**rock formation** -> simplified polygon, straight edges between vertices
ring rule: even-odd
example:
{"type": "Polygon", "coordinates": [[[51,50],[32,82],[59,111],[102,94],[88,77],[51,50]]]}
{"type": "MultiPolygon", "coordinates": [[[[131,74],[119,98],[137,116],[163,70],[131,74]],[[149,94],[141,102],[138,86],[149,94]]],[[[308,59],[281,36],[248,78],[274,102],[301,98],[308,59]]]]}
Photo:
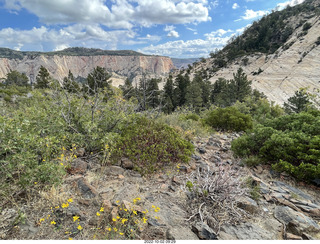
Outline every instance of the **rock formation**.
{"type": "Polygon", "coordinates": [[[34,57],[25,55],[23,59],[18,59],[0,58],[0,78],[4,78],[10,70],[16,70],[26,74],[30,80],[34,82],[41,65],[47,68],[50,74],[56,79],[60,81],[68,75],[69,69],[73,73],[75,77],[85,77],[97,66],[105,67],[107,71],[113,73],[116,81],[112,83],[115,85],[119,85],[127,76],[132,78],[143,73],[151,74],[159,76],[168,74],[174,67],[173,63],[169,57],[153,56],[116,56],[112,55],[96,56],[83,56],[39,55],[34,57]]]}

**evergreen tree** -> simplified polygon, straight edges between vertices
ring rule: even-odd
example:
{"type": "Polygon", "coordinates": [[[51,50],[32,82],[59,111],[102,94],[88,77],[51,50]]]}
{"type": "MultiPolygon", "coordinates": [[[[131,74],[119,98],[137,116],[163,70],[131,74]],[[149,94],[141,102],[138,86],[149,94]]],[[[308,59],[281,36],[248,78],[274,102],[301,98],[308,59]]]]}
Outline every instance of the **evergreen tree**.
{"type": "Polygon", "coordinates": [[[14,71],[10,71],[7,75],[7,78],[5,80],[5,84],[8,85],[26,86],[30,85],[28,83],[29,80],[27,76],[26,75],[15,70],[12,70],[14,71]]]}
{"type": "Polygon", "coordinates": [[[187,73],[184,77],[181,73],[180,73],[175,80],[174,99],[174,104],[175,102],[176,106],[180,106],[180,107],[184,105],[186,101],[186,98],[187,88],[190,84],[190,79],[187,73]]]}
{"type": "Polygon", "coordinates": [[[212,104],[216,104],[216,105],[220,103],[221,97],[221,93],[223,89],[227,86],[227,80],[223,78],[218,78],[219,79],[213,84],[213,88],[211,92],[210,99],[212,104]]]}
{"type": "Polygon", "coordinates": [[[233,89],[235,93],[234,94],[235,101],[234,102],[238,100],[238,101],[243,102],[246,96],[250,95],[252,91],[251,87],[252,81],[250,81],[247,79],[247,75],[244,73],[242,68],[239,68],[236,74],[233,74],[233,80],[231,80],[231,84],[229,84],[235,87],[233,89]]]}
{"type": "Polygon", "coordinates": [[[161,79],[151,78],[153,79],[147,80],[146,92],[147,104],[148,109],[149,108],[155,108],[160,104],[160,100],[159,97],[160,93],[158,85],[161,81],[161,79]]]}
{"type": "Polygon", "coordinates": [[[309,105],[311,104],[309,95],[306,91],[306,89],[300,89],[300,90],[295,92],[295,95],[291,97],[288,99],[288,103],[284,103],[284,107],[286,112],[290,114],[291,113],[299,113],[303,111],[306,111],[309,105]]]}
{"type": "Polygon", "coordinates": [[[127,78],[125,81],[124,86],[120,85],[120,89],[121,89],[123,93],[123,97],[127,100],[130,100],[131,97],[135,96],[135,90],[133,86],[132,87],[132,82],[127,78]]]}
{"type": "Polygon", "coordinates": [[[164,93],[163,95],[165,104],[163,109],[165,113],[169,113],[173,112],[174,108],[173,99],[174,101],[174,89],[172,75],[170,74],[168,79],[167,80],[165,85],[164,86],[164,93]]]}
{"type": "Polygon", "coordinates": [[[68,77],[64,77],[63,82],[63,89],[64,89],[71,93],[77,93],[81,90],[79,85],[75,80],[74,76],[70,70],[69,69],[68,77]]]}
{"type": "Polygon", "coordinates": [[[49,88],[51,78],[49,73],[47,69],[45,67],[41,65],[40,69],[36,78],[36,83],[35,88],[46,89],[44,88],[49,88]]]}
{"type": "Polygon", "coordinates": [[[98,66],[87,76],[87,87],[88,91],[90,94],[94,94],[98,92],[98,90],[106,88],[108,94],[105,94],[108,96],[109,93],[111,93],[111,85],[112,81],[110,80],[111,76],[106,70],[105,68],[98,66]]]}
{"type": "Polygon", "coordinates": [[[203,102],[201,94],[202,92],[198,82],[196,81],[192,81],[190,85],[187,87],[186,100],[186,105],[189,105],[194,111],[198,113],[199,112],[201,107],[202,107],[203,102]]]}

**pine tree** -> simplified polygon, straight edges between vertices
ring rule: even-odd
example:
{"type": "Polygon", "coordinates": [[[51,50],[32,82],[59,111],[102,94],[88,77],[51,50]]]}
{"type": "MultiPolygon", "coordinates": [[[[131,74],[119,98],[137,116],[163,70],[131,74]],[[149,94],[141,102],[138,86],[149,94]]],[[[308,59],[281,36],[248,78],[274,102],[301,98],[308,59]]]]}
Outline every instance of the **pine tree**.
{"type": "Polygon", "coordinates": [[[135,90],[133,86],[132,87],[132,82],[127,78],[125,81],[124,85],[120,85],[120,89],[121,89],[123,93],[123,97],[127,100],[131,100],[129,99],[135,95],[135,90]]]}
{"type": "Polygon", "coordinates": [[[105,88],[107,89],[107,93],[111,93],[111,85],[112,81],[110,80],[111,76],[106,70],[105,68],[98,66],[87,76],[87,87],[88,91],[90,94],[94,94],[101,90],[105,88]]]}
{"type": "Polygon", "coordinates": [[[186,100],[186,105],[189,105],[194,111],[198,113],[199,112],[201,107],[202,107],[203,102],[201,94],[202,92],[198,82],[196,81],[192,81],[190,85],[187,87],[186,100]]]}
{"type": "Polygon", "coordinates": [[[186,101],[186,98],[187,88],[190,84],[190,79],[187,73],[184,77],[181,73],[180,73],[175,80],[174,99],[174,104],[175,102],[176,106],[180,106],[180,107],[184,105],[186,101]]]}
{"type": "Polygon", "coordinates": [[[49,73],[47,69],[45,67],[41,65],[40,69],[36,78],[36,83],[35,88],[46,89],[44,88],[49,88],[51,78],[49,73]]]}
{"type": "Polygon", "coordinates": [[[247,75],[244,73],[242,68],[239,68],[236,74],[233,74],[233,80],[231,80],[231,85],[235,87],[233,89],[235,93],[234,94],[235,101],[239,100],[237,101],[243,102],[246,96],[250,95],[252,91],[251,87],[252,81],[250,81],[247,79],[247,75]]]}
{"type": "Polygon", "coordinates": [[[147,107],[150,108],[156,108],[160,103],[160,101],[159,97],[160,93],[158,85],[161,81],[161,79],[160,79],[153,78],[149,80],[148,79],[146,88],[147,102],[147,107]]]}
{"type": "Polygon", "coordinates": [[[286,112],[290,114],[291,113],[299,113],[306,110],[311,103],[310,101],[310,97],[306,90],[307,89],[300,89],[300,90],[295,92],[295,95],[289,98],[288,99],[288,103],[284,103],[284,107],[286,112]]]}
{"type": "Polygon", "coordinates": [[[163,107],[164,112],[169,114],[169,113],[173,112],[174,108],[173,99],[174,101],[174,89],[172,75],[170,74],[168,79],[167,80],[163,90],[164,90],[163,99],[165,103],[164,104],[164,109],[163,107]]]}
{"type": "Polygon", "coordinates": [[[30,85],[28,83],[29,80],[27,76],[26,75],[15,70],[12,70],[14,71],[10,71],[7,75],[7,78],[5,80],[5,84],[8,85],[26,86],[30,85]]]}
{"type": "Polygon", "coordinates": [[[70,70],[69,69],[68,77],[64,77],[63,82],[63,89],[64,89],[71,93],[77,93],[81,91],[79,90],[81,90],[79,85],[75,80],[74,76],[70,70]]]}

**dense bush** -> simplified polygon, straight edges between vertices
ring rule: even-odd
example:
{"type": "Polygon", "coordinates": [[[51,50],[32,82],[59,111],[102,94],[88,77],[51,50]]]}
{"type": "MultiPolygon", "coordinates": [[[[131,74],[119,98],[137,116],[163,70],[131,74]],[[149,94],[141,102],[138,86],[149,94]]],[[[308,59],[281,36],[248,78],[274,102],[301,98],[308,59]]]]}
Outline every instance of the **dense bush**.
{"type": "Polygon", "coordinates": [[[194,149],[192,144],[184,139],[172,128],[162,123],[156,122],[145,117],[133,117],[128,123],[124,123],[121,133],[121,137],[116,146],[118,150],[114,156],[115,160],[119,160],[120,157],[128,157],[134,164],[135,169],[143,174],[151,173],[166,166],[182,162],[187,163],[194,149]]]}
{"type": "Polygon", "coordinates": [[[257,156],[265,162],[271,162],[274,168],[280,171],[285,171],[300,179],[310,180],[320,177],[320,125],[320,111],[310,111],[280,117],[266,122],[262,125],[257,126],[250,134],[247,134],[232,142],[232,149],[236,155],[242,157],[257,156]]]}
{"type": "Polygon", "coordinates": [[[252,119],[250,115],[246,115],[240,112],[234,107],[229,107],[227,108],[218,108],[208,113],[207,118],[206,116],[205,121],[206,123],[214,128],[231,131],[244,131],[252,128],[252,119]]]}

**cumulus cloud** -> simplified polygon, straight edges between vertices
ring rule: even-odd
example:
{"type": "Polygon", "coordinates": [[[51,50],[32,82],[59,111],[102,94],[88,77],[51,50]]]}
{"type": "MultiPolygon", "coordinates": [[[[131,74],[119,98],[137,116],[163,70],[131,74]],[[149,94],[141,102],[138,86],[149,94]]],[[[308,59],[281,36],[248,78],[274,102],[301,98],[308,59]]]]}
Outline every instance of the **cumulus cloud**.
{"type": "Polygon", "coordinates": [[[178,38],[179,36],[179,34],[176,30],[175,32],[175,27],[171,25],[169,26],[167,25],[164,29],[164,31],[168,32],[167,37],[168,37],[178,38]]]}
{"type": "Polygon", "coordinates": [[[233,10],[234,8],[234,10],[239,8],[240,6],[236,3],[234,3],[232,7],[233,10]]]}
{"type": "Polygon", "coordinates": [[[269,13],[269,11],[265,11],[259,10],[260,11],[255,11],[248,9],[247,9],[244,16],[242,16],[242,19],[247,20],[253,19],[256,18],[261,17],[269,13]]]}
{"type": "Polygon", "coordinates": [[[220,49],[227,44],[228,40],[234,35],[241,34],[244,29],[242,28],[234,31],[230,30],[226,30],[220,29],[204,35],[205,39],[198,39],[183,41],[184,40],[171,41],[163,44],[155,45],[151,45],[147,47],[139,49],[139,51],[148,54],[164,55],[165,56],[190,58],[199,57],[203,56],[204,57],[208,56],[210,52],[216,49],[220,49]]]}
{"type": "Polygon", "coordinates": [[[292,7],[299,4],[303,3],[306,0],[289,0],[291,1],[287,1],[282,3],[277,4],[276,10],[280,10],[279,11],[284,9],[288,6],[291,6],[292,7]]]}
{"type": "Polygon", "coordinates": [[[142,25],[146,27],[156,24],[168,24],[166,23],[176,24],[197,23],[211,20],[208,13],[208,4],[207,0],[195,0],[191,1],[187,0],[112,0],[108,8],[104,0],[54,0],[4,0],[6,9],[18,11],[23,8],[39,17],[41,22],[47,24],[72,24],[76,23],[85,24],[100,24],[112,28],[118,28],[129,29],[137,25],[142,25]]]}
{"type": "Polygon", "coordinates": [[[64,28],[57,30],[42,26],[38,28],[34,28],[30,30],[16,30],[11,28],[7,28],[0,30],[0,46],[5,46],[10,48],[21,49],[22,47],[26,50],[33,50],[44,51],[45,49],[54,50],[58,50],[70,46],[86,46],[109,49],[116,49],[118,43],[122,43],[129,39],[133,39],[137,34],[130,30],[125,30],[105,31],[98,25],[89,25],[75,24],[77,25],[68,26],[64,28]]]}

